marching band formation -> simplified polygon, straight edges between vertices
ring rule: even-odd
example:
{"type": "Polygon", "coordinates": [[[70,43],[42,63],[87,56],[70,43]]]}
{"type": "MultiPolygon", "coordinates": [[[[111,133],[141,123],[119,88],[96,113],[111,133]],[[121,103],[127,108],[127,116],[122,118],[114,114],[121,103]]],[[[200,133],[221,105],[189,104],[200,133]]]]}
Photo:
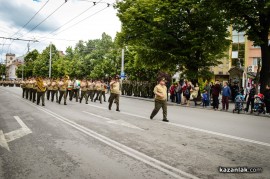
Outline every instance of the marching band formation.
{"type": "Polygon", "coordinates": [[[61,104],[62,98],[64,101],[64,105],[67,105],[67,97],[71,102],[74,98],[76,101],[81,103],[84,99],[86,104],[88,104],[88,100],[91,100],[91,102],[96,102],[97,100],[102,104],[103,101],[106,102],[106,93],[110,90],[109,104],[108,108],[111,109],[113,102],[116,103],[116,111],[120,111],[119,108],[120,86],[119,80],[119,76],[114,77],[108,85],[102,80],[96,80],[84,79],[80,80],[75,78],[71,80],[68,75],[60,79],[52,78],[43,78],[39,77],[35,78],[28,78],[24,80],[6,81],[0,81],[0,86],[8,87],[14,87],[14,86],[22,88],[22,97],[33,102],[39,105],[41,100],[41,105],[45,107],[45,97],[52,102],[57,101],[55,102],[61,104]]]}

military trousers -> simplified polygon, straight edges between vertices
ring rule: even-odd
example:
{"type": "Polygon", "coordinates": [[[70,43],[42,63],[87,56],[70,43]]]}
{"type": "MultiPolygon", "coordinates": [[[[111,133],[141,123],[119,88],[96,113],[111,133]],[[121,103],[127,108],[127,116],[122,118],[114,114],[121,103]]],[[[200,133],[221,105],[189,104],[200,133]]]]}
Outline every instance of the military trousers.
{"type": "Polygon", "coordinates": [[[36,89],[32,89],[32,99],[33,103],[36,101],[37,91],[36,89]]]}
{"type": "Polygon", "coordinates": [[[47,90],[46,93],[47,100],[51,99],[50,98],[50,95],[52,90],[47,90]]]}
{"type": "Polygon", "coordinates": [[[29,88],[25,88],[25,94],[27,100],[29,97],[29,88]]]}
{"type": "Polygon", "coordinates": [[[43,107],[45,104],[45,92],[37,92],[37,105],[41,104],[40,103],[40,99],[41,97],[43,107]]]}
{"type": "Polygon", "coordinates": [[[79,96],[79,89],[73,89],[73,97],[77,98],[76,99],[76,102],[78,102],[79,96]]]}
{"type": "Polygon", "coordinates": [[[56,102],[58,102],[58,90],[51,90],[51,100],[53,103],[54,99],[55,94],[56,96],[56,102]]]}
{"type": "Polygon", "coordinates": [[[70,100],[71,102],[74,94],[74,93],[73,89],[72,89],[68,90],[69,101],[70,100]]]}
{"type": "Polygon", "coordinates": [[[96,99],[95,97],[94,101],[99,100],[101,104],[102,102],[102,94],[101,96],[102,91],[96,91],[96,99]]]}
{"type": "Polygon", "coordinates": [[[81,91],[80,102],[81,103],[83,98],[85,98],[85,101],[87,105],[88,103],[88,96],[87,91],[81,91]]]}
{"type": "Polygon", "coordinates": [[[64,104],[66,104],[67,95],[67,91],[61,91],[60,89],[59,93],[60,91],[59,100],[59,105],[61,102],[63,96],[64,98],[64,104]]]}
{"type": "Polygon", "coordinates": [[[93,101],[94,96],[92,95],[94,95],[94,91],[92,90],[88,90],[87,93],[88,96],[86,97],[88,98],[92,101],[93,101]],[[90,97],[91,98],[89,98],[89,97],[90,97]]]}
{"type": "Polygon", "coordinates": [[[105,91],[102,91],[101,93],[101,97],[103,97],[104,101],[105,102],[106,102],[106,98],[105,91]]]}
{"type": "Polygon", "coordinates": [[[23,99],[26,95],[26,88],[22,88],[22,97],[23,99]]]}
{"type": "Polygon", "coordinates": [[[32,101],[32,98],[33,88],[29,88],[28,94],[29,96],[29,100],[32,101]]]}
{"type": "Polygon", "coordinates": [[[115,101],[116,105],[116,110],[119,110],[119,99],[120,95],[119,94],[111,93],[110,97],[109,98],[109,108],[110,110],[114,101],[115,101]]]}
{"type": "Polygon", "coordinates": [[[165,100],[157,100],[156,98],[155,103],[155,107],[151,114],[150,118],[152,118],[150,119],[154,118],[154,117],[159,111],[161,107],[163,111],[163,120],[167,120],[167,101],[165,100]]]}

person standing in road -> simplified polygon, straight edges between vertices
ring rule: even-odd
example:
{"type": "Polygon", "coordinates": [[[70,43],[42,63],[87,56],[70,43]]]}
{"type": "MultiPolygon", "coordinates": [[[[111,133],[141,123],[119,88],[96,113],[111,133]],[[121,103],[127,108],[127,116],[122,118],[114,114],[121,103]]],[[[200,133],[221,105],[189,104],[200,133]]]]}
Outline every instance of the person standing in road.
{"type": "Polygon", "coordinates": [[[107,85],[103,80],[101,81],[102,85],[102,90],[101,95],[103,98],[104,102],[106,102],[106,95],[105,95],[107,87],[107,85]]]}
{"type": "Polygon", "coordinates": [[[110,87],[111,93],[109,99],[109,110],[111,110],[112,105],[115,100],[116,106],[116,111],[120,112],[119,106],[120,90],[119,76],[116,76],[115,79],[114,77],[110,83],[110,87]]]}
{"type": "Polygon", "coordinates": [[[53,79],[51,85],[52,88],[51,93],[51,102],[55,101],[54,100],[54,96],[56,95],[56,101],[58,104],[58,83],[56,79],[53,79]]]}
{"type": "Polygon", "coordinates": [[[228,87],[228,82],[224,82],[224,85],[222,91],[222,110],[225,110],[225,106],[226,107],[226,111],[228,111],[229,107],[229,99],[231,95],[231,90],[229,86],[228,87]]]}
{"type": "Polygon", "coordinates": [[[221,87],[218,80],[215,82],[215,85],[213,85],[212,90],[213,106],[213,109],[216,110],[219,108],[219,95],[221,92],[221,87]]]}
{"type": "Polygon", "coordinates": [[[155,86],[154,90],[155,98],[155,107],[150,116],[151,121],[159,111],[161,107],[163,111],[163,121],[165,122],[169,122],[169,120],[167,118],[167,88],[165,84],[166,84],[166,80],[165,78],[161,78],[160,80],[159,78],[159,84],[155,86]]]}
{"type": "Polygon", "coordinates": [[[264,93],[265,98],[263,99],[265,99],[266,111],[266,115],[270,115],[270,86],[268,85],[266,85],[266,89],[264,93]]]}
{"type": "Polygon", "coordinates": [[[67,96],[69,96],[69,99],[71,102],[74,94],[73,95],[74,90],[73,92],[74,84],[74,80],[73,82],[70,78],[68,81],[68,82],[67,96]]]}
{"type": "Polygon", "coordinates": [[[176,89],[176,100],[177,104],[181,104],[181,99],[182,91],[182,87],[180,83],[179,81],[176,89]]]}
{"type": "Polygon", "coordinates": [[[102,103],[102,98],[101,94],[102,90],[102,84],[100,80],[97,80],[95,86],[97,92],[96,93],[96,98],[94,100],[95,103],[97,99],[98,101],[99,99],[101,105],[102,103]]]}

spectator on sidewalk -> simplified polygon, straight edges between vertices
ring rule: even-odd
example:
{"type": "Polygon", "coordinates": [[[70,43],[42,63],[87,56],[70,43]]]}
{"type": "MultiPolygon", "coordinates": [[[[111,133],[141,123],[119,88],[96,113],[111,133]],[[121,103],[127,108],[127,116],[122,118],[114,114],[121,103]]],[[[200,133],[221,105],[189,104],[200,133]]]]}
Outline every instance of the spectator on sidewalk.
{"type": "Polygon", "coordinates": [[[187,100],[186,96],[186,92],[185,94],[188,84],[188,81],[186,80],[184,80],[184,82],[182,86],[183,97],[182,104],[182,105],[186,104],[187,100]]]}
{"type": "Polygon", "coordinates": [[[266,115],[270,115],[270,86],[268,85],[266,85],[266,89],[264,93],[265,99],[266,111],[266,115]]]}
{"type": "Polygon", "coordinates": [[[206,89],[202,95],[202,99],[203,107],[205,107],[209,106],[209,96],[207,90],[206,92],[206,89]]]}
{"type": "Polygon", "coordinates": [[[251,109],[250,113],[253,113],[254,103],[254,99],[256,98],[254,98],[256,94],[256,86],[257,85],[253,84],[251,89],[250,90],[248,97],[247,104],[245,111],[248,112],[249,111],[249,107],[251,103],[251,109]]]}
{"type": "Polygon", "coordinates": [[[175,100],[175,90],[176,88],[174,82],[170,87],[170,96],[171,102],[174,102],[175,100]]]}
{"type": "Polygon", "coordinates": [[[189,106],[190,104],[190,98],[192,90],[192,83],[190,82],[188,82],[186,88],[184,92],[185,100],[186,98],[186,106],[189,106]]]}
{"type": "Polygon", "coordinates": [[[246,101],[249,94],[251,87],[249,82],[246,88],[245,98],[245,102],[246,101]]]}
{"type": "Polygon", "coordinates": [[[195,87],[194,87],[191,95],[193,99],[195,106],[199,105],[197,103],[197,102],[199,98],[200,89],[198,83],[196,83],[195,87]]]}
{"type": "MultiPolygon", "coordinates": [[[[210,97],[211,99],[210,94],[211,96],[210,90],[211,92],[211,87],[209,83],[207,81],[204,88],[204,90],[207,92],[208,100],[210,103],[210,97]]],[[[208,104],[209,106],[209,102],[208,104]]]]}
{"type": "Polygon", "coordinates": [[[231,95],[231,90],[229,86],[228,87],[228,82],[224,82],[224,84],[222,90],[222,110],[225,110],[225,106],[226,107],[226,111],[228,111],[229,107],[229,99],[231,95]]]}
{"type": "Polygon", "coordinates": [[[176,89],[176,102],[177,104],[181,104],[181,99],[182,91],[182,87],[180,83],[179,81],[176,89]]]}
{"type": "Polygon", "coordinates": [[[219,95],[221,92],[221,86],[218,80],[215,82],[215,84],[212,88],[213,106],[213,109],[216,110],[218,110],[219,106],[219,95]]]}

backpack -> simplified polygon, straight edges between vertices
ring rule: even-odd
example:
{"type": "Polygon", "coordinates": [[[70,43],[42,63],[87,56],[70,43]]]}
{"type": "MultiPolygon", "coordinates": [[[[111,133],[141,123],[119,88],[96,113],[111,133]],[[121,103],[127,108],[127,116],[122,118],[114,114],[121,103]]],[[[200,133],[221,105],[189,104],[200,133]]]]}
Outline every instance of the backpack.
{"type": "Polygon", "coordinates": [[[186,88],[185,92],[184,90],[184,95],[187,96],[191,95],[190,94],[190,92],[188,88],[186,88]]]}

